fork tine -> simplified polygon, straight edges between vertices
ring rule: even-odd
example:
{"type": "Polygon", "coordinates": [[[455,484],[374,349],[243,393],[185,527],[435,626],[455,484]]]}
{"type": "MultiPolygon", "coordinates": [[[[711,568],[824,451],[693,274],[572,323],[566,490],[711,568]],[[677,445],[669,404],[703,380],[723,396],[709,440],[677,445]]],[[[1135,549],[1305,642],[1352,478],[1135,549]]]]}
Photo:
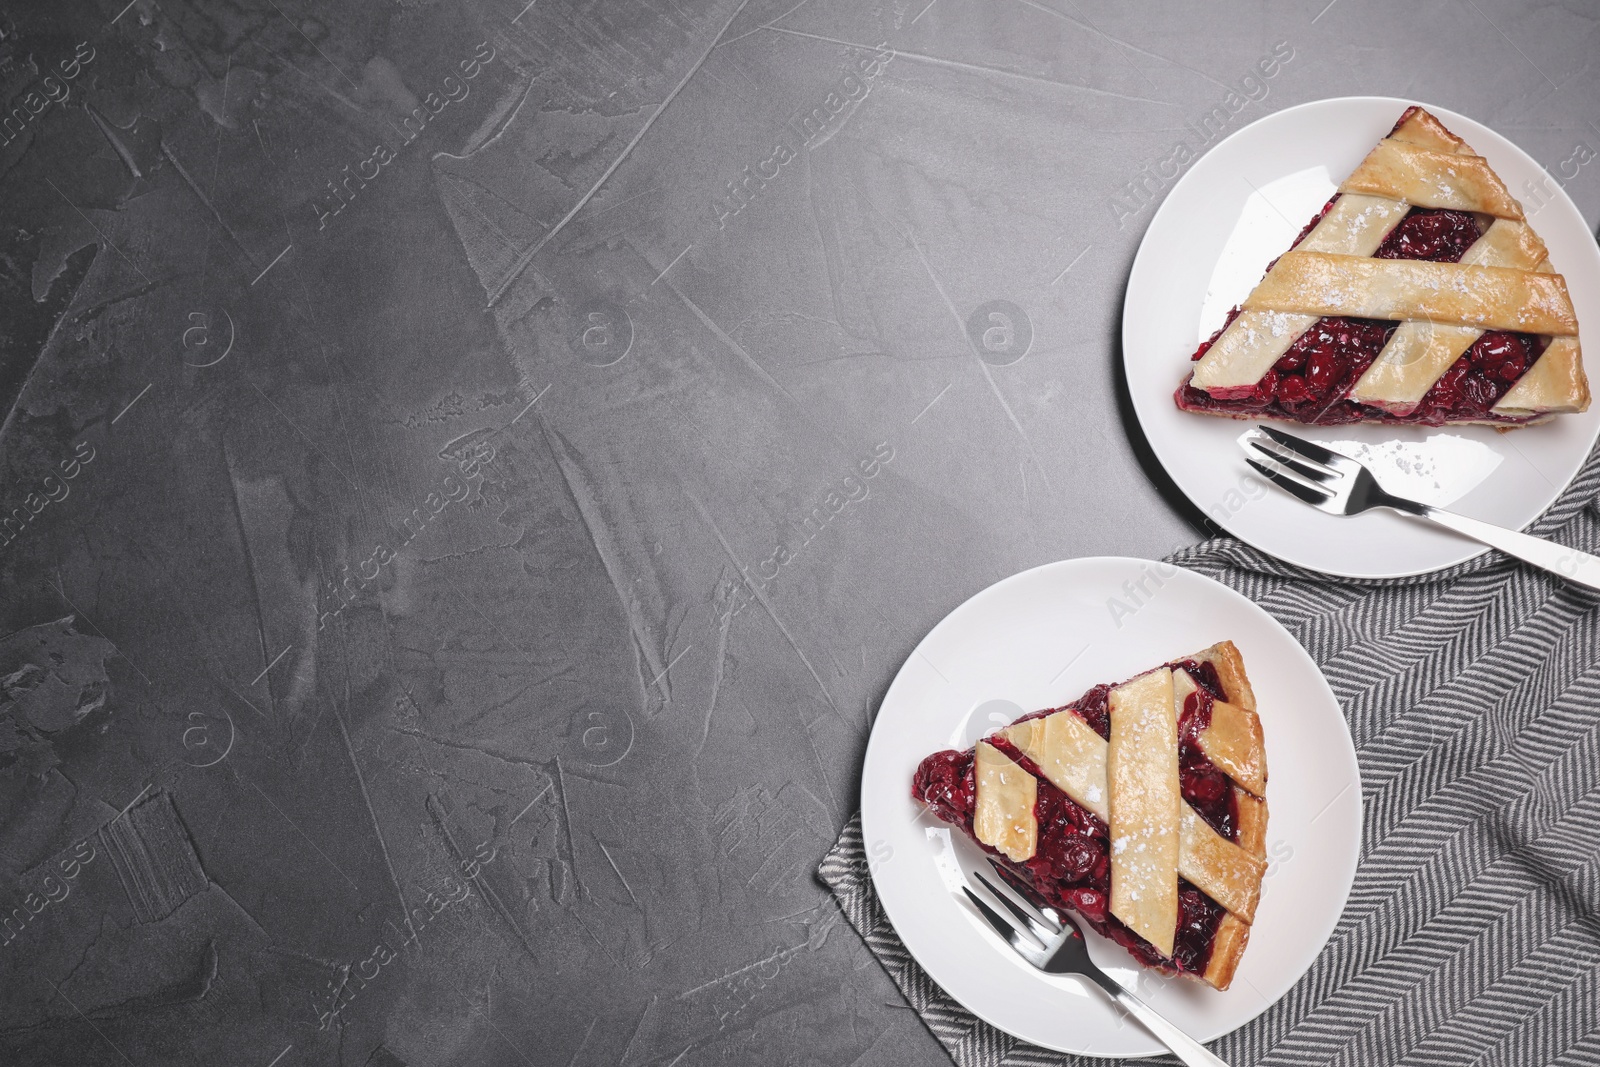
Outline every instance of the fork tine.
{"type": "Polygon", "coordinates": [[[1001,883],[1008,887],[1023,901],[1044,919],[1045,923],[1054,927],[1056,933],[1067,931],[1077,934],[1081,934],[1068,911],[1059,909],[1048,903],[1035,888],[990,858],[988,863],[1001,883]]]}
{"type": "Polygon", "coordinates": [[[999,935],[1009,943],[1013,949],[1026,958],[1035,956],[1043,951],[1043,945],[1034,943],[1032,937],[1016,928],[982,899],[968,886],[962,885],[965,894],[999,935]]]}
{"type": "Polygon", "coordinates": [[[1012,890],[1017,897],[1029,905],[1048,922],[1060,926],[1060,912],[1049,904],[1036,889],[1023,879],[1002,866],[992,857],[988,857],[989,866],[1000,882],[1012,890]]]}
{"type": "Polygon", "coordinates": [[[1279,445],[1304,457],[1334,469],[1340,469],[1346,465],[1357,464],[1352,458],[1326,448],[1310,441],[1264,425],[1255,427],[1279,445]]]}
{"type": "Polygon", "coordinates": [[[1276,461],[1268,459],[1261,461],[1247,457],[1247,463],[1271,481],[1305,502],[1314,506],[1322,506],[1332,496],[1324,489],[1306,484],[1276,461]]]}
{"type": "Polygon", "coordinates": [[[1044,941],[1052,940],[1060,933],[1060,929],[1047,921],[1044,917],[1034,913],[1012,899],[1010,894],[998,887],[979,871],[972,871],[972,875],[1009,911],[1020,920],[1027,924],[1034,936],[1044,941]]]}
{"type": "Polygon", "coordinates": [[[1252,439],[1249,446],[1268,458],[1274,459],[1310,480],[1321,483],[1337,481],[1344,476],[1340,472],[1326,468],[1268,440],[1252,439]]]}
{"type": "Polygon", "coordinates": [[[1325,463],[1308,454],[1303,450],[1286,445],[1265,433],[1263,427],[1253,427],[1237,440],[1243,448],[1253,447],[1266,450],[1271,454],[1278,457],[1292,457],[1308,464],[1312,464],[1327,470],[1339,470],[1330,463],[1325,463]]]}

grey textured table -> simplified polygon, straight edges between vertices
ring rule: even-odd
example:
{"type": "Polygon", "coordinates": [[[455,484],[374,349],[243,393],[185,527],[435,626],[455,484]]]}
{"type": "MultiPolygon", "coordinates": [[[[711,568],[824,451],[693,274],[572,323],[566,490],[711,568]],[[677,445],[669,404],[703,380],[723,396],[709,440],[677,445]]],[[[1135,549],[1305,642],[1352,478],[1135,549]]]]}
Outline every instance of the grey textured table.
{"type": "Polygon", "coordinates": [[[26,1064],[926,1064],[944,1056],[812,876],[851,811],[871,714],[901,660],[941,614],[998,577],[1067,555],[1160,555],[1198,538],[1200,518],[1164,483],[1130,421],[1116,341],[1126,272],[1156,203],[1204,145],[1275,108],[1335,94],[1413,95],[1488,121],[1540,159],[1594,222],[1600,203],[1596,7],[1589,3],[1143,5],[1106,11],[1070,0],[592,4],[511,1],[40,2],[0,8],[0,511],[0,1062],[26,1064]]]}

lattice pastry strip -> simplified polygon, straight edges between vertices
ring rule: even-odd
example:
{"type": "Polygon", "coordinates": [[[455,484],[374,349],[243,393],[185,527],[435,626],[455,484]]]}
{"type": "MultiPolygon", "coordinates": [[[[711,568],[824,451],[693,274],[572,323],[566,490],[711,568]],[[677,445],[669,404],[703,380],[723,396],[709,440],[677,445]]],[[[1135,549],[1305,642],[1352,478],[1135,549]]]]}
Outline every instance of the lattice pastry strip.
{"type": "MultiPolygon", "coordinates": [[[[1403,414],[1415,408],[1435,382],[1483,335],[1479,328],[1425,321],[1403,321],[1378,357],[1352,389],[1349,398],[1403,414]]],[[[1525,223],[1497,219],[1460,260],[1464,264],[1534,270],[1547,261],[1544,244],[1525,223]]]]}
{"type": "MultiPolygon", "coordinates": [[[[1001,733],[1040,768],[1046,779],[1086,809],[1111,825],[1108,761],[1109,744],[1073,712],[1063,711],[1009,727],[1001,733]]],[[[1252,921],[1259,898],[1259,885],[1265,862],[1219,834],[1185,803],[1179,802],[1177,874],[1196,885],[1202,892],[1248,923],[1252,921]]],[[[1218,722],[1214,716],[1212,726],[1202,735],[1201,746],[1218,766],[1233,777],[1206,742],[1206,735],[1216,733],[1218,722]]],[[[1259,750],[1259,723],[1256,727],[1257,749],[1251,757],[1259,771],[1258,790],[1264,787],[1264,759],[1259,750]]],[[[1023,805],[1011,804],[1008,809],[1020,814],[1023,805]]],[[[1173,707],[1181,709],[1183,697],[1175,698],[1173,707]]]]}
{"type": "MultiPolygon", "coordinates": [[[[1178,403],[1191,409],[1249,417],[1249,399],[1293,344],[1324,316],[1402,320],[1383,349],[1342,397],[1376,410],[1372,417],[1410,417],[1433,388],[1489,329],[1543,336],[1545,348],[1483,418],[1445,416],[1446,421],[1533,422],[1556,412],[1585,410],[1590,398],[1578,343],[1576,317],[1563,278],[1552,269],[1542,242],[1524,220],[1522,209],[1485,161],[1422,109],[1414,107],[1340,187],[1340,195],[1302,241],[1275,262],[1232,320],[1198,360],[1178,403]],[[1372,257],[1415,207],[1473,213],[1484,230],[1455,263],[1372,257]],[[1213,398],[1210,404],[1185,403],[1187,387],[1213,398]]],[[[1289,416],[1315,422],[1321,408],[1289,416]]]]}

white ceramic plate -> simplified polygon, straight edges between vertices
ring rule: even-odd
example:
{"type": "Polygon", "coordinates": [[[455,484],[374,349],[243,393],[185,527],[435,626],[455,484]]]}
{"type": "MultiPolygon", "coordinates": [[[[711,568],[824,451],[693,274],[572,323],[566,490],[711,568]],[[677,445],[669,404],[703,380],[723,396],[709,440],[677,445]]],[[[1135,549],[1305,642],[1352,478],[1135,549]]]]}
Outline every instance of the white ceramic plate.
{"type": "MultiPolygon", "coordinates": [[[[1419,574],[1457,564],[1485,551],[1481,545],[1417,519],[1377,511],[1347,518],[1325,514],[1272,487],[1246,466],[1236,438],[1252,423],[1180,412],[1171,398],[1198,343],[1212,334],[1343,180],[1414,101],[1357,96],[1313,102],[1272,114],[1228,137],[1195,163],[1171,191],[1151,222],[1132,268],[1123,315],[1124,364],[1135,411],[1159,462],[1190,499],[1229,533],[1286,561],[1333,574],[1372,578],[1419,574]]],[[[1288,424],[1292,431],[1368,461],[1387,489],[1510,528],[1522,529],[1542,513],[1571,481],[1600,434],[1599,404],[1586,413],[1503,434],[1488,427],[1445,428],[1365,426],[1315,428],[1288,424]]],[[[1447,109],[1423,105],[1487,159],[1524,208],[1570,288],[1585,349],[1600,351],[1600,249],[1574,204],[1533,158],[1490,128],[1447,109]]]]}
{"type": "Polygon", "coordinates": [[[879,710],[868,746],[862,784],[863,831],[872,879],[887,914],[911,954],[950,995],[984,1020],[1025,1040],[1058,1051],[1101,1057],[1147,1056],[1165,1051],[1139,1024],[1125,1018],[1100,991],[1074,978],[1043,975],[1014,955],[968,905],[951,895],[939,869],[948,829],[909,797],[913,773],[923,757],[945,748],[962,748],[1025,711],[1068,703],[1096,683],[1116,682],[1229,638],[1241,649],[1262,717],[1269,768],[1268,873],[1249,945],[1230,990],[1220,993],[1191,980],[1163,977],[1137,966],[1123,949],[1089,932],[1090,952],[1104,969],[1193,1036],[1210,1041],[1248,1022],[1285,994],[1315,960],[1342,913],[1359,857],[1362,793],[1354,750],[1340,707],[1315,664],[1289,633],[1254,603],[1207,577],[1152,561],[1100,556],[1060,562],[1020,573],[979,593],[952,612],[924,638],[899,672],[879,710]]]}

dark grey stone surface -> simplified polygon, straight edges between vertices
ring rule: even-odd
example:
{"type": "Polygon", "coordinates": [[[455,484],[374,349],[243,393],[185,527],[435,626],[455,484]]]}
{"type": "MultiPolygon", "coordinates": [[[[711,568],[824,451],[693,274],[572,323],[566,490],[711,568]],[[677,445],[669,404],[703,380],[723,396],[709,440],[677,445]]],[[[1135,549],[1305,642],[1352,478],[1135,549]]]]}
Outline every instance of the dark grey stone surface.
{"type": "Polygon", "coordinates": [[[853,807],[872,712],[903,657],[944,611],[1021,567],[1082,554],[1162,555],[1201,532],[1145,458],[1117,375],[1121,290],[1140,236],[1169,181],[1161,163],[1205,147],[1198,119],[1221,106],[1230,132],[1271,109],[1335,94],[1413,95],[1489,121],[1542,160],[1593,221],[1600,202],[1596,8],[1590,3],[1081,5],[1072,0],[618,2],[37,2],[0,8],[0,75],[10,119],[0,145],[0,511],[0,905],[0,1062],[24,1064],[862,1064],[941,1063],[942,1054],[812,878],[814,866],[853,807]]]}

